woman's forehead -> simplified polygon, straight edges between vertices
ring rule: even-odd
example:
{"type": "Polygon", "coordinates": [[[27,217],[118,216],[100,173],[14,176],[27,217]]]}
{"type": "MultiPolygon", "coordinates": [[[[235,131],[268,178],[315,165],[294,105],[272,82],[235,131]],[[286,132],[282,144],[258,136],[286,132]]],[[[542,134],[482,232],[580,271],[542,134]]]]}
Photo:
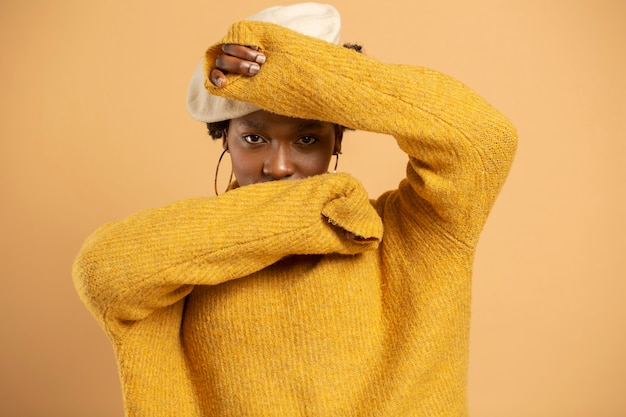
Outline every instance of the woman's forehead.
{"type": "Polygon", "coordinates": [[[332,125],[331,123],[314,120],[294,118],[275,114],[262,110],[240,117],[231,120],[231,127],[236,127],[254,129],[266,129],[272,127],[282,127],[297,131],[321,129],[332,125]]]}

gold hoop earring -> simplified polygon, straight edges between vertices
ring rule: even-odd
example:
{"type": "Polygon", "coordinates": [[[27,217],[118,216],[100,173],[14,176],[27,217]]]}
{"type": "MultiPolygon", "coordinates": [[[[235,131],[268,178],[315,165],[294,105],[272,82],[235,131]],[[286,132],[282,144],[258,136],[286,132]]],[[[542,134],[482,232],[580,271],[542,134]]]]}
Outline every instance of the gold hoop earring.
{"type": "MultiPolygon", "coordinates": [[[[214,191],[216,196],[220,196],[217,189],[218,175],[221,162],[225,154],[228,150],[229,149],[224,149],[224,150],[221,154],[218,160],[218,163],[216,167],[214,182],[214,191]]],[[[231,167],[231,172],[228,184],[228,186],[225,191],[226,193],[230,188],[230,186],[232,182],[233,176],[233,171],[231,167]]]]}
{"type": "Polygon", "coordinates": [[[334,167],[332,173],[336,173],[337,171],[339,155],[339,153],[335,153],[334,156],[336,157],[334,167]]]}

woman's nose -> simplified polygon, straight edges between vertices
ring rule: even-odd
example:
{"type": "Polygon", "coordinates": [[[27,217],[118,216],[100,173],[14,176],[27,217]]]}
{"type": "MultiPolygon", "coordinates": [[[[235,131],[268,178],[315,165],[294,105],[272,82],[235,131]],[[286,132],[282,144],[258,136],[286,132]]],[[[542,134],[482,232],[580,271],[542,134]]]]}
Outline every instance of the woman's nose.
{"type": "Polygon", "coordinates": [[[264,163],[263,170],[263,174],[274,180],[278,180],[287,178],[291,176],[295,173],[295,167],[290,154],[290,150],[288,146],[279,145],[272,149],[270,151],[264,163]]]}

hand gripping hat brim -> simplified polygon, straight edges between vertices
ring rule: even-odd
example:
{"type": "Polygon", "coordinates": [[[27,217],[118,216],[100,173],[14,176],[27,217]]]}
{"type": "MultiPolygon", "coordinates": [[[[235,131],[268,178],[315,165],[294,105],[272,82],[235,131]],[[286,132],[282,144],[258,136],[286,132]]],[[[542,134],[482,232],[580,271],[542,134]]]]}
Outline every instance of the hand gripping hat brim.
{"type": "MultiPolygon", "coordinates": [[[[301,3],[287,6],[276,6],[265,9],[245,19],[249,21],[259,21],[277,24],[302,34],[320,39],[335,44],[339,44],[340,18],[338,11],[332,6],[318,3],[301,3]]],[[[196,120],[207,123],[217,122],[237,118],[261,109],[260,107],[250,103],[232,100],[209,94],[205,87],[206,76],[204,66],[204,59],[202,59],[193,74],[187,93],[187,108],[191,116],[196,120]]]]}

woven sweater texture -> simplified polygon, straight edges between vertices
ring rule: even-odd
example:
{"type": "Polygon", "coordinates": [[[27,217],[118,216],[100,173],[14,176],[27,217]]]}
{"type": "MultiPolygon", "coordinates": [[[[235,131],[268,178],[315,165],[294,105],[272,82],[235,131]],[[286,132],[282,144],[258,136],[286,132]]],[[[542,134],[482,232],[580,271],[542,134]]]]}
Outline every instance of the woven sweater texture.
{"type": "Polygon", "coordinates": [[[508,120],[469,88],[445,75],[427,68],[385,64],[359,53],[262,22],[236,22],[226,37],[207,51],[207,66],[214,62],[222,42],[258,46],[268,59],[255,77],[230,76],[228,85],[220,90],[207,83],[211,93],[256,104],[269,111],[288,116],[334,122],[352,128],[391,135],[408,155],[407,176],[396,189],[371,202],[361,184],[348,174],[325,174],[301,180],[271,182],[240,187],[215,198],[197,198],[137,213],[125,220],[105,225],[87,239],[74,264],[73,275],[78,294],[108,334],[117,356],[127,416],[466,416],[471,274],[473,257],[481,229],[510,168],[516,145],[516,132],[508,120]]]}

